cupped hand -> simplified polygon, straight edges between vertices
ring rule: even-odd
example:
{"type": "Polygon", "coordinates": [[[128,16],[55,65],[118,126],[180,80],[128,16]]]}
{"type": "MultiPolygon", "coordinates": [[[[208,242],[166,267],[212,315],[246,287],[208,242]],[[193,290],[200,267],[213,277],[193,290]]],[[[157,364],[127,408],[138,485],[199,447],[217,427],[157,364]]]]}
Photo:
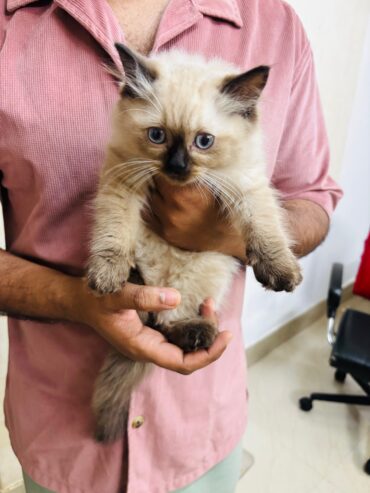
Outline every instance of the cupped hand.
{"type": "MultiPolygon", "coordinates": [[[[220,332],[211,347],[206,350],[199,350],[193,353],[185,353],[178,347],[168,342],[161,333],[149,327],[143,325],[136,311],[156,312],[177,307],[180,302],[180,295],[175,289],[144,286],[127,283],[119,293],[97,297],[84,285],[82,301],[79,300],[80,321],[92,327],[121,353],[133,360],[150,362],[167,369],[183,374],[189,374],[208,365],[218,359],[226,348],[232,336],[229,331],[220,332]]],[[[201,315],[217,324],[217,320],[212,299],[206,299],[201,308],[201,315]]]]}

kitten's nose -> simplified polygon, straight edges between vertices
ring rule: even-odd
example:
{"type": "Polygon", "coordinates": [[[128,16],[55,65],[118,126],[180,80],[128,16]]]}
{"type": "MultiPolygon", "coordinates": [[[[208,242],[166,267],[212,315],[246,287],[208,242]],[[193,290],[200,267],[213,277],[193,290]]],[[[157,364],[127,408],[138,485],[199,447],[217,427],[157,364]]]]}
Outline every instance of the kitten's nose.
{"type": "Polygon", "coordinates": [[[164,164],[164,172],[170,176],[176,178],[184,178],[189,174],[190,170],[189,156],[186,148],[182,145],[176,145],[169,149],[166,160],[164,164]]]}

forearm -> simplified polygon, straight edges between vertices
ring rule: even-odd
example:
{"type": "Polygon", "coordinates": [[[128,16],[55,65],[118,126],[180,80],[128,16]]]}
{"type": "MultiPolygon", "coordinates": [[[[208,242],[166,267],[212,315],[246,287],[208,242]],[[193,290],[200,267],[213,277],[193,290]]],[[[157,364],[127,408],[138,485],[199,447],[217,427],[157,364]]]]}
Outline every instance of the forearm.
{"type": "Polygon", "coordinates": [[[0,312],[15,316],[47,320],[57,320],[78,321],[79,317],[78,311],[81,288],[81,279],[68,276],[55,270],[39,265],[15,256],[0,249],[0,312]]]}
{"type": "Polygon", "coordinates": [[[312,201],[300,199],[283,201],[283,206],[287,213],[286,215],[289,231],[294,242],[293,251],[298,257],[302,257],[308,254],[321,244],[328,232],[329,228],[329,217],[322,207],[312,201]]]}
{"type": "MultiPolygon", "coordinates": [[[[326,237],[329,227],[329,219],[325,211],[320,206],[313,202],[306,200],[298,199],[296,200],[283,201],[282,205],[286,212],[287,225],[291,236],[294,242],[293,249],[294,253],[299,257],[303,257],[315,249],[326,237]]],[[[244,263],[248,263],[245,253],[247,246],[244,239],[240,234],[236,234],[234,229],[229,229],[219,243],[218,251],[238,258],[244,263]]]]}

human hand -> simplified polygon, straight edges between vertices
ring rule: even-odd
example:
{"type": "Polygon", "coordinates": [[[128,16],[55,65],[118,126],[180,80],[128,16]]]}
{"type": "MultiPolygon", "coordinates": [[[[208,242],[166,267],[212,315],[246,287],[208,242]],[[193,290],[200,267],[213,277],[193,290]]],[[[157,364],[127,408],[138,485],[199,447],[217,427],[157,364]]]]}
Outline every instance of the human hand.
{"type": "Polygon", "coordinates": [[[215,251],[236,257],[246,263],[246,245],[241,235],[220,212],[219,207],[214,197],[208,189],[193,185],[177,186],[170,184],[165,178],[156,177],[156,189],[152,191],[149,202],[151,209],[144,212],[144,218],[150,228],[161,237],[174,246],[191,251],[215,251]]]}
{"type": "MultiPolygon", "coordinates": [[[[226,331],[220,332],[211,347],[206,350],[199,350],[193,353],[185,353],[178,347],[168,342],[161,333],[142,324],[136,310],[140,310],[148,312],[156,312],[177,307],[180,302],[180,295],[175,289],[141,286],[129,283],[125,284],[119,293],[97,297],[87,288],[85,283],[81,280],[80,291],[80,296],[76,298],[76,314],[75,319],[92,327],[121,353],[133,360],[150,362],[167,369],[183,374],[189,374],[212,363],[221,356],[232,336],[230,332],[226,331]]],[[[212,300],[207,299],[201,307],[201,314],[217,325],[217,321],[212,300]]]]}

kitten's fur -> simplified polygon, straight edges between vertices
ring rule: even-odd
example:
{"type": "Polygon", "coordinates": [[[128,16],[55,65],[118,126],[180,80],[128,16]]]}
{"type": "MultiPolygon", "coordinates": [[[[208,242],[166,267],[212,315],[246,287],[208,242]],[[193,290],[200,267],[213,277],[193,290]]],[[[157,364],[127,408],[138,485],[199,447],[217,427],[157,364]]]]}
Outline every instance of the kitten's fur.
{"type": "MultiPolygon", "coordinates": [[[[211,188],[224,211],[246,239],[248,259],[257,279],[268,289],[292,291],[301,279],[300,268],[291,250],[280,207],[266,176],[258,118],[257,103],[268,77],[269,67],[260,67],[240,75],[235,68],[219,60],[206,61],[200,57],[179,52],[166,52],[149,59],[133,53],[121,45],[116,45],[126,71],[121,96],[114,113],[113,132],[107,152],[95,203],[96,217],[88,269],[89,286],[100,294],[116,292],[129,277],[131,267],[138,267],[146,285],[175,287],[181,292],[182,300],[177,309],[163,311],[155,316],[155,326],[172,342],[187,351],[210,347],[217,334],[217,328],[199,316],[199,307],[205,298],[212,297],[219,308],[238,266],[237,260],[221,253],[184,251],[170,245],[151,231],[142,221],[140,213],[145,204],[148,191],[157,173],[180,185],[192,182],[211,188]],[[194,143],[195,137],[201,131],[215,136],[213,145],[208,150],[199,150],[194,143]],[[167,141],[161,145],[150,142],[147,131],[151,126],[165,129],[167,141]]],[[[96,438],[103,442],[115,440],[122,434],[127,417],[130,394],[143,377],[148,365],[127,359],[114,350],[107,358],[97,380],[93,401],[93,407],[97,420],[96,438]]],[[[142,320],[147,322],[147,314],[141,314],[142,320]]]]}

